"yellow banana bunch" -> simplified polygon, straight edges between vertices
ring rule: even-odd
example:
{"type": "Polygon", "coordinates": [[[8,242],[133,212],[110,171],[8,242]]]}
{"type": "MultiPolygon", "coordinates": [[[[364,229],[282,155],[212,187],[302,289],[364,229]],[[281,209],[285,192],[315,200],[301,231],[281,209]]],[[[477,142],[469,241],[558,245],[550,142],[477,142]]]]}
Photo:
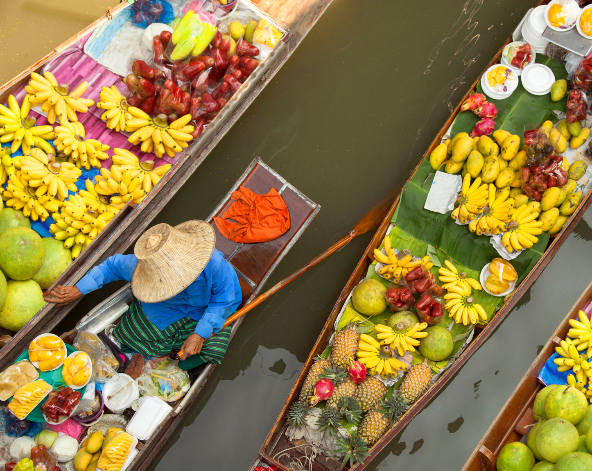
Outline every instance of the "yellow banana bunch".
{"type": "Polygon", "coordinates": [[[451,216],[453,220],[458,220],[462,223],[465,224],[477,218],[479,214],[483,213],[488,200],[488,184],[481,184],[481,178],[477,177],[471,184],[471,175],[467,173],[463,179],[461,191],[455,203],[456,207],[452,212],[451,216]]]}
{"type": "Polygon", "coordinates": [[[75,184],[82,172],[73,164],[67,162],[61,163],[55,160],[55,154],[46,155],[41,149],[31,148],[31,156],[24,156],[19,160],[21,180],[26,181],[28,186],[35,189],[35,194],[38,198],[45,194],[49,194],[53,198],[57,198],[62,201],[68,197],[68,190],[75,192],[78,190],[75,184]]]}
{"type": "Polygon", "coordinates": [[[507,251],[510,253],[532,247],[539,239],[535,236],[542,233],[541,227],[544,222],[536,220],[539,214],[531,206],[523,205],[518,208],[513,214],[505,232],[502,237],[502,242],[507,251]]]}
{"type": "Polygon", "coordinates": [[[561,357],[555,359],[554,362],[558,367],[558,371],[563,372],[573,370],[575,377],[576,383],[584,387],[592,376],[592,366],[588,361],[587,355],[581,355],[574,344],[571,339],[567,338],[560,342],[560,346],[555,349],[556,353],[561,357]]]}
{"type": "Polygon", "coordinates": [[[110,86],[112,87],[102,87],[100,94],[101,101],[97,102],[97,107],[106,110],[101,116],[101,120],[105,121],[108,129],[113,129],[117,132],[122,132],[126,130],[126,121],[133,119],[133,115],[128,110],[129,106],[126,99],[115,85],[110,86]]]}
{"type": "Polygon", "coordinates": [[[129,138],[129,142],[135,145],[141,145],[141,150],[146,153],[153,152],[158,158],[162,158],[166,152],[168,156],[173,157],[178,153],[188,146],[193,137],[190,133],[194,132],[194,126],[188,124],[192,118],[189,113],[168,125],[166,114],[161,114],[153,118],[138,108],[133,107],[129,107],[128,110],[135,118],[127,121],[125,131],[132,133],[129,138]]]}
{"type": "Polygon", "coordinates": [[[101,168],[100,160],[106,160],[110,158],[104,151],[111,147],[104,144],[95,139],[85,139],[85,129],[81,122],[66,122],[61,125],[56,127],[57,137],[54,143],[58,152],[62,153],[68,157],[70,162],[75,163],[78,168],[84,167],[87,171],[92,167],[97,168],[101,168]]]}
{"type": "Polygon", "coordinates": [[[6,188],[2,193],[2,197],[5,201],[7,207],[10,207],[16,210],[21,210],[25,216],[35,221],[39,220],[44,221],[49,217],[49,213],[54,213],[64,204],[47,193],[39,197],[36,196],[34,189],[29,187],[25,181],[21,179],[18,175],[12,173],[9,178],[6,188]]]}
{"type": "Polygon", "coordinates": [[[111,201],[111,197],[107,195],[103,195],[98,193],[93,182],[89,178],[85,182],[86,190],[79,190],[78,193],[82,198],[88,209],[98,212],[100,214],[107,212],[111,212],[115,214],[126,205],[123,203],[115,204],[111,201]]]}
{"type": "Polygon", "coordinates": [[[0,185],[3,185],[8,179],[9,175],[17,173],[15,167],[11,157],[11,150],[8,148],[0,147],[0,185]]]}
{"type": "Polygon", "coordinates": [[[464,289],[468,286],[469,288],[473,288],[477,290],[482,290],[480,283],[476,280],[467,276],[466,272],[458,272],[458,270],[451,261],[445,260],[444,262],[447,268],[442,267],[438,269],[439,275],[439,281],[443,283],[442,287],[447,290],[451,287],[456,286],[460,286],[464,289]]]}
{"type": "Polygon", "coordinates": [[[487,320],[487,314],[481,305],[475,302],[471,294],[472,293],[471,286],[467,283],[449,287],[444,297],[447,302],[445,307],[449,314],[458,324],[463,323],[463,325],[476,324],[480,317],[483,321],[487,320]]]}
{"type": "Polygon", "coordinates": [[[378,332],[377,336],[381,345],[389,345],[392,349],[397,351],[402,356],[406,351],[415,352],[415,346],[419,346],[420,343],[417,339],[425,337],[429,334],[422,331],[428,327],[427,323],[417,323],[408,329],[403,323],[396,324],[394,329],[387,325],[380,324],[375,326],[376,331],[378,332]]]}
{"type": "Polygon", "coordinates": [[[361,334],[356,355],[359,361],[363,363],[372,375],[379,374],[386,378],[387,377],[396,376],[398,371],[407,370],[407,365],[394,357],[394,352],[390,346],[381,346],[379,342],[372,337],[366,334],[361,334]]]}
{"type": "Polygon", "coordinates": [[[69,93],[69,84],[59,84],[51,72],[45,71],[43,76],[33,72],[29,82],[25,89],[31,96],[30,100],[32,105],[41,105],[41,110],[47,114],[47,119],[50,124],[54,124],[57,118],[62,125],[68,122],[78,122],[78,120],[76,112],[86,113],[89,107],[93,105],[95,101],[85,98],[80,97],[86,90],[88,86],[88,81],[83,82],[69,93]]]}
{"type": "Polygon", "coordinates": [[[514,211],[514,198],[509,198],[510,188],[503,189],[496,197],[496,188],[494,184],[489,184],[489,195],[488,199],[489,203],[485,208],[482,214],[482,217],[469,223],[469,230],[481,236],[484,233],[499,234],[505,231],[514,211]]]}
{"type": "Polygon", "coordinates": [[[586,350],[586,354],[589,358],[592,357],[592,326],[590,321],[584,312],[580,310],[578,315],[580,320],[574,319],[570,319],[569,321],[571,328],[568,332],[568,336],[576,347],[577,351],[581,351],[586,350]]]}
{"type": "Polygon", "coordinates": [[[108,211],[102,214],[87,207],[83,199],[80,195],[70,195],[70,197],[64,202],[60,212],[52,214],[55,223],[50,225],[49,229],[56,239],[64,242],[64,247],[71,250],[72,257],[76,258],[86,246],[88,246],[97,235],[108,223],[113,218],[115,214],[108,211]]]}
{"type": "Polygon", "coordinates": [[[406,276],[409,271],[418,266],[422,265],[428,270],[434,266],[427,255],[420,260],[413,260],[411,255],[406,255],[399,259],[398,259],[394,249],[392,248],[390,238],[387,234],[384,239],[384,248],[386,255],[381,251],[377,249],[374,250],[374,256],[376,260],[385,265],[378,269],[377,273],[381,275],[386,279],[396,283],[406,276]]]}
{"type": "Polygon", "coordinates": [[[29,154],[31,147],[38,147],[48,152],[52,152],[52,147],[46,140],[53,140],[56,136],[51,126],[47,125],[41,126],[35,126],[36,119],[28,115],[31,107],[30,96],[26,95],[20,107],[15,97],[11,94],[8,98],[8,107],[0,104],[0,143],[5,143],[12,142],[10,149],[14,154],[21,146],[24,155],[29,154]]]}
{"type": "Polygon", "coordinates": [[[101,174],[95,177],[96,182],[94,187],[98,195],[110,196],[110,204],[120,205],[132,200],[139,204],[145,197],[147,193],[143,188],[143,176],[139,175],[133,178],[131,176],[131,170],[126,170],[122,171],[117,165],[112,165],[110,170],[103,168],[100,170],[101,174]]]}
{"type": "Polygon", "coordinates": [[[136,156],[127,150],[118,148],[114,148],[114,154],[112,157],[113,164],[118,166],[121,171],[125,171],[130,170],[132,179],[140,177],[144,191],[147,193],[153,188],[168,171],[172,165],[168,164],[160,166],[154,169],[154,161],[148,160],[141,162],[139,160],[136,156]]]}

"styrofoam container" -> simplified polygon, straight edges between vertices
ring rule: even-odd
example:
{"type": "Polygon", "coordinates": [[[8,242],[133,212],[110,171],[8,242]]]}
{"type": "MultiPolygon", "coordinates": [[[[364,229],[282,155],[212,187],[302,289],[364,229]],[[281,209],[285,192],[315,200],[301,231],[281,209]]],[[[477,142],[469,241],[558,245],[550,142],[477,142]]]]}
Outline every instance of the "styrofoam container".
{"type": "Polygon", "coordinates": [[[528,21],[529,30],[540,35],[542,35],[547,25],[545,19],[545,15],[547,7],[546,5],[542,5],[535,8],[529,16],[528,21]]]}
{"type": "Polygon", "coordinates": [[[579,15],[578,16],[576,24],[577,30],[579,34],[583,37],[587,39],[592,39],[592,36],[586,35],[582,30],[580,24],[581,17],[584,11],[591,9],[592,9],[592,5],[588,5],[582,9],[581,10],[579,15]]]}
{"type": "Polygon", "coordinates": [[[542,33],[534,33],[528,28],[528,24],[526,22],[522,30],[522,34],[524,38],[531,46],[542,47],[547,45],[549,41],[542,37],[542,33]]]}
{"type": "Polygon", "coordinates": [[[119,378],[117,382],[106,383],[102,392],[105,407],[116,414],[121,413],[130,406],[133,401],[139,397],[139,392],[137,382],[127,375],[123,373],[119,373],[119,378]],[[108,397],[110,396],[115,396],[112,398],[108,397]]]}
{"type": "MultiPolygon", "coordinates": [[[[544,19],[547,26],[552,29],[556,31],[563,32],[567,31],[571,29],[576,25],[579,14],[579,6],[575,0],[570,1],[572,2],[567,2],[564,0],[558,1],[560,0],[553,0],[545,7],[544,19]],[[563,27],[559,27],[553,26],[549,20],[548,15],[550,9],[553,5],[558,3],[562,3],[566,4],[571,3],[575,5],[578,9],[578,11],[574,18],[572,23],[569,23],[563,27]]],[[[574,9],[575,12],[575,6],[574,9]]]]}
{"type": "MultiPolygon", "coordinates": [[[[483,74],[481,82],[483,90],[485,94],[491,98],[501,100],[509,97],[517,87],[519,82],[518,76],[514,73],[513,73],[514,77],[506,80],[505,84],[507,88],[507,92],[499,92],[491,88],[488,82],[487,78],[487,74],[492,70],[498,67],[501,64],[496,64],[487,69],[487,71],[483,74]]],[[[513,70],[513,69],[504,65],[508,69],[513,72],[513,70]]]]}
{"type": "Polygon", "coordinates": [[[485,283],[487,279],[491,274],[489,267],[489,263],[483,267],[480,276],[480,282],[482,287],[484,291],[493,296],[500,297],[504,297],[511,293],[515,289],[516,281],[508,282],[509,286],[508,290],[502,293],[497,295],[492,293],[486,288],[485,283]]]}
{"type": "Polygon", "coordinates": [[[152,396],[145,397],[140,406],[126,427],[127,432],[140,440],[147,440],[172,410],[171,406],[159,398],[152,396]]]}
{"type": "Polygon", "coordinates": [[[536,95],[543,95],[549,93],[552,86],[555,81],[555,77],[551,69],[543,64],[533,64],[525,69],[524,70],[522,76],[522,83],[525,89],[529,92],[536,95]]]}

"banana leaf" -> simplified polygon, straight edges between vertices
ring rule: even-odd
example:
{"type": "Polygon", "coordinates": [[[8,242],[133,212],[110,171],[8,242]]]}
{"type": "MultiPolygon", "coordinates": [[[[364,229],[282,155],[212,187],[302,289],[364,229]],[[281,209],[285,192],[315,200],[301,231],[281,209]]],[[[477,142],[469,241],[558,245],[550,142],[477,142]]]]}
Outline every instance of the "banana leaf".
{"type": "MultiPolygon", "coordinates": [[[[557,102],[552,101],[549,94],[539,96],[528,93],[520,81],[516,90],[507,98],[503,100],[497,100],[487,97],[488,101],[496,105],[499,113],[495,119],[495,130],[502,129],[522,137],[525,130],[537,127],[546,120],[556,121],[553,111],[566,111],[567,95],[561,100],[557,102]]],[[[473,111],[465,111],[458,114],[451,132],[451,137],[460,132],[471,133],[480,118],[473,111]]],[[[564,65],[545,55],[537,54],[536,63],[547,65],[553,71],[556,80],[566,79],[568,75],[564,65]]],[[[476,88],[479,93],[483,93],[480,81],[476,88]]]]}

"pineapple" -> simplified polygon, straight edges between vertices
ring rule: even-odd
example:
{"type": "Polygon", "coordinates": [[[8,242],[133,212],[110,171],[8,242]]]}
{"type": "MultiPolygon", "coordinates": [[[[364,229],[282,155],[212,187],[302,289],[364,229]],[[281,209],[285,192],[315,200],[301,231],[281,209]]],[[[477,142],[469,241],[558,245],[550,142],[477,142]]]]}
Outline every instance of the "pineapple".
{"type": "Polygon", "coordinates": [[[366,412],[376,405],[386,394],[387,390],[386,386],[376,377],[370,376],[357,387],[354,397],[359,403],[363,412],[366,412]]]}
{"type": "Polygon", "coordinates": [[[335,365],[331,364],[331,365],[325,367],[319,376],[319,379],[329,379],[334,385],[336,387],[338,386],[348,379],[348,371],[335,365]]]}
{"type": "Polygon", "coordinates": [[[355,432],[348,437],[337,436],[338,447],[333,452],[337,454],[346,454],[342,465],[342,470],[347,464],[351,468],[357,463],[362,463],[369,454],[366,442],[362,439],[355,432]]]}
{"type": "Polygon", "coordinates": [[[362,417],[362,412],[359,404],[357,400],[352,397],[342,396],[338,404],[338,409],[342,417],[348,422],[352,424],[358,425],[362,417]]]}
{"type": "Polygon", "coordinates": [[[300,400],[298,400],[292,404],[287,414],[287,420],[290,425],[291,426],[297,429],[303,428],[306,418],[310,410],[310,408],[308,404],[300,400]]]}
{"type": "Polygon", "coordinates": [[[327,402],[326,407],[331,408],[337,409],[339,404],[340,399],[344,396],[353,398],[357,388],[357,384],[348,378],[347,380],[335,388],[333,393],[327,402]]]}
{"type": "Polygon", "coordinates": [[[325,407],[322,411],[317,421],[317,430],[326,432],[328,431],[335,436],[337,429],[340,425],[341,413],[335,408],[325,407]]]}
{"type": "Polygon", "coordinates": [[[414,402],[426,391],[430,384],[432,379],[432,370],[427,364],[427,360],[421,364],[417,364],[411,367],[409,371],[405,376],[398,393],[406,400],[407,404],[410,404],[414,402]]]}
{"type": "Polygon", "coordinates": [[[328,360],[319,357],[311,367],[302,387],[301,392],[298,400],[309,404],[311,396],[314,394],[314,388],[315,384],[319,381],[321,373],[327,368],[331,366],[331,362],[328,360]]]}
{"type": "Polygon", "coordinates": [[[358,343],[360,335],[357,331],[357,326],[354,324],[349,324],[347,327],[336,334],[332,347],[331,356],[331,361],[338,366],[342,368],[347,369],[351,363],[355,360],[355,355],[358,348],[358,343]]]}
{"type": "Polygon", "coordinates": [[[358,434],[368,445],[373,445],[386,432],[393,422],[397,420],[402,416],[406,409],[406,401],[401,395],[395,395],[381,401],[379,405],[369,411],[364,417],[359,427],[358,434]]]}

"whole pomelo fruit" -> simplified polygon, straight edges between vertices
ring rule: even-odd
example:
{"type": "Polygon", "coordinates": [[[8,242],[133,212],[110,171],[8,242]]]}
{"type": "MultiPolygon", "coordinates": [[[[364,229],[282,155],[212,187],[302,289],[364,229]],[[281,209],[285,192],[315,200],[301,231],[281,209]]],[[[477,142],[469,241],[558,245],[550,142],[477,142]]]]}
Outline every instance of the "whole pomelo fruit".
{"type": "Polygon", "coordinates": [[[394,326],[401,322],[405,325],[406,328],[410,328],[415,324],[419,323],[419,318],[415,314],[410,311],[401,311],[392,315],[388,320],[388,325],[394,329],[394,326]]]}
{"type": "Polygon", "coordinates": [[[565,454],[573,452],[577,449],[579,442],[579,435],[574,425],[566,419],[557,417],[550,419],[544,423],[538,432],[536,438],[536,447],[540,454],[545,460],[556,463],[559,458],[565,454]]]}
{"type": "Polygon", "coordinates": [[[590,427],[588,431],[585,436],[586,436],[586,446],[588,450],[592,450],[592,427],[590,427]]]}
{"type": "Polygon", "coordinates": [[[535,462],[534,456],[531,450],[525,445],[519,442],[515,442],[505,445],[501,450],[497,459],[496,465],[497,471],[531,471],[532,468],[535,462]]]}
{"type": "Polygon", "coordinates": [[[53,284],[72,262],[71,250],[65,248],[62,241],[59,241],[51,237],[42,238],[45,250],[45,259],[42,266],[32,279],[38,283],[42,289],[47,289],[53,284]]]}
{"type": "Polygon", "coordinates": [[[576,388],[571,386],[562,385],[553,389],[548,395],[545,401],[545,414],[549,419],[557,417],[564,418],[575,425],[581,421],[586,415],[588,406],[588,402],[584,394],[576,388]]]}
{"type": "Polygon", "coordinates": [[[45,304],[42,291],[38,284],[33,280],[21,281],[8,280],[7,285],[7,297],[3,307],[0,310],[0,327],[16,332],[22,328],[45,304]]]}
{"type": "Polygon", "coordinates": [[[579,437],[578,449],[577,447],[576,451],[579,452],[581,452],[590,454],[586,445],[586,437],[587,436],[583,435],[579,437]]]}
{"type": "Polygon", "coordinates": [[[11,208],[4,208],[0,214],[0,234],[12,227],[25,227],[30,228],[30,222],[28,218],[24,216],[22,212],[15,210],[11,208]]]}
{"type": "Polygon", "coordinates": [[[547,420],[549,418],[545,414],[544,409],[545,401],[548,395],[554,388],[559,385],[549,385],[539,391],[536,396],[533,407],[533,412],[536,419],[539,420],[543,419],[547,420]]]}
{"type": "Polygon", "coordinates": [[[540,454],[536,446],[536,437],[542,425],[547,421],[543,420],[536,424],[533,428],[531,428],[527,438],[527,445],[531,450],[538,462],[544,459],[540,454]]]}
{"type": "Polygon", "coordinates": [[[576,430],[577,428],[579,434],[582,435],[586,435],[586,434],[592,425],[592,404],[589,404],[587,408],[585,417],[577,424],[576,425],[576,430]]]}
{"type": "Polygon", "coordinates": [[[7,281],[3,273],[0,270],[0,310],[4,304],[6,300],[7,294],[7,281]]]}
{"type": "Polygon", "coordinates": [[[352,300],[354,307],[359,313],[367,315],[376,315],[380,314],[386,309],[387,305],[385,297],[386,287],[379,281],[372,279],[366,279],[357,285],[354,289],[352,295],[352,300]]]}
{"type": "Polygon", "coordinates": [[[45,249],[41,238],[34,230],[24,227],[13,227],[8,229],[0,235],[0,269],[10,278],[14,280],[22,281],[30,279],[37,273],[43,264],[45,256],[45,249]]]}
{"type": "Polygon", "coordinates": [[[445,328],[437,325],[428,328],[423,331],[429,334],[420,340],[419,350],[420,354],[429,360],[436,361],[440,361],[449,357],[453,350],[454,343],[453,342],[451,333],[445,328]]]}
{"type": "Polygon", "coordinates": [[[560,458],[553,469],[555,471],[588,471],[592,470],[592,455],[585,453],[578,452],[574,452],[565,455],[560,458]]]}
{"type": "Polygon", "coordinates": [[[552,471],[555,465],[555,464],[551,463],[547,461],[541,461],[537,463],[536,463],[534,467],[530,470],[533,471],[552,471]]]}

